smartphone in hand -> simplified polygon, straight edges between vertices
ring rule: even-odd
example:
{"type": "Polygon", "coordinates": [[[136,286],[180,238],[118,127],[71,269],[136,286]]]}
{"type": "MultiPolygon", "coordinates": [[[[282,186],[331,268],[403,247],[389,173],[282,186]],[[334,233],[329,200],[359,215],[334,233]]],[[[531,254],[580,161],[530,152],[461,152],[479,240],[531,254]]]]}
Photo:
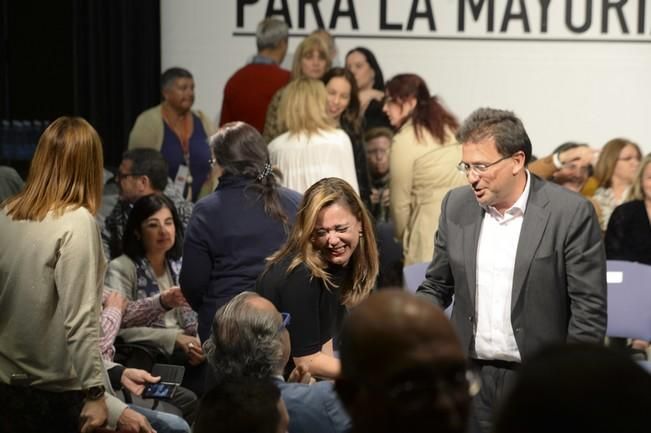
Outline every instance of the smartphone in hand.
{"type": "Polygon", "coordinates": [[[151,383],[146,385],[142,394],[143,399],[144,398],[169,399],[173,397],[175,392],[178,385],[171,383],[160,382],[158,383],[151,383]]]}

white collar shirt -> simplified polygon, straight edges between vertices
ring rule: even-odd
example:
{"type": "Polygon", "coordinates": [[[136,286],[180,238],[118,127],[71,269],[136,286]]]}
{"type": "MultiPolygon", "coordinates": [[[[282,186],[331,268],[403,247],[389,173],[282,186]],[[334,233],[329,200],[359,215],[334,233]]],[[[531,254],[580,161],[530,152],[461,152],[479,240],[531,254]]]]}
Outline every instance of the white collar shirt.
{"type": "Polygon", "coordinates": [[[515,338],[511,321],[511,305],[515,259],[530,188],[530,174],[526,171],[527,180],[523,192],[514,204],[502,214],[491,206],[486,207],[478,242],[476,275],[477,279],[476,294],[476,311],[475,356],[480,359],[519,362],[521,359],[515,338]]]}

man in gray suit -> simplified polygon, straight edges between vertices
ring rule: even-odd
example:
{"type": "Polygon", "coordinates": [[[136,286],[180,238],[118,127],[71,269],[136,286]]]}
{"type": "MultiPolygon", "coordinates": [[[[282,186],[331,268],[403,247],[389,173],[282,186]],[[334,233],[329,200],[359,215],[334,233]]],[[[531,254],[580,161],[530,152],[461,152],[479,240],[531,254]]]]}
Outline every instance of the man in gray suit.
{"type": "Polygon", "coordinates": [[[462,159],[458,168],[466,174],[470,185],[451,190],[443,201],[439,226],[435,241],[435,254],[418,293],[447,308],[454,298],[452,318],[465,350],[480,370],[482,389],[475,399],[475,412],[484,431],[489,431],[494,407],[511,384],[518,365],[547,343],[564,341],[603,342],[606,326],[606,261],[597,218],[592,205],[579,195],[531,175],[525,168],[531,157],[531,143],[521,122],[512,112],[483,108],[472,113],[459,129],[457,137],[462,146],[462,159]]]}

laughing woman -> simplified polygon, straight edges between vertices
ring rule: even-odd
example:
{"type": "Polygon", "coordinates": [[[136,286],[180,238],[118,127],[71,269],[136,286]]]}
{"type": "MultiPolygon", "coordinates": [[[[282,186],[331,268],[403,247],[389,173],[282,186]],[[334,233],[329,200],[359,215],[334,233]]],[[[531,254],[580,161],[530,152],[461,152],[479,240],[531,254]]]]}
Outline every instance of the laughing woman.
{"type": "Polygon", "coordinates": [[[347,309],[356,305],[367,297],[374,286],[378,271],[378,256],[373,226],[365,208],[359,197],[349,184],[339,178],[324,178],[314,184],[306,191],[287,243],[269,259],[268,266],[258,281],[256,290],[274,304],[278,310],[291,314],[291,322],[287,328],[291,336],[293,362],[314,376],[329,378],[336,378],[340,371],[340,362],[334,355],[333,339],[337,336],[343,318],[347,309]]]}

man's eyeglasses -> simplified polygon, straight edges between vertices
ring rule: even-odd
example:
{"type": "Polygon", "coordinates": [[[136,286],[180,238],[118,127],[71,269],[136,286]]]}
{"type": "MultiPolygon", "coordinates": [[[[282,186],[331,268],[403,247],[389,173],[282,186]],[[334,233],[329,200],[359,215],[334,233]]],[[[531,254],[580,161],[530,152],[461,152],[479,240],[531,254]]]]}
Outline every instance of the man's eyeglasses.
{"type": "Polygon", "coordinates": [[[290,313],[281,312],[282,321],[279,327],[278,331],[283,331],[281,330],[286,329],[289,325],[291,321],[291,317],[290,313]]]}
{"type": "Polygon", "coordinates": [[[478,175],[483,173],[487,171],[491,167],[507,159],[511,158],[514,154],[505,156],[491,163],[487,164],[469,164],[462,161],[458,163],[457,168],[460,172],[467,176],[472,172],[478,175]]]}

